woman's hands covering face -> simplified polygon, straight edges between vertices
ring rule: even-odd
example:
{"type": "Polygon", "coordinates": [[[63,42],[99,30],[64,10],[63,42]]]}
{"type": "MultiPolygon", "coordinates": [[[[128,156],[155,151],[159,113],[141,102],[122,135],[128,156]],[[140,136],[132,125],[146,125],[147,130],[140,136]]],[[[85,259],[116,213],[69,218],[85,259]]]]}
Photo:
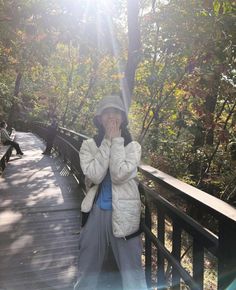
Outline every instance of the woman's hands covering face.
{"type": "Polygon", "coordinates": [[[118,120],[111,119],[110,121],[105,128],[105,132],[106,132],[105,134],[107,139],[111,140],[116,137],[120,137],[121,135],[120,125],[120,121],[118,120]]]}
{"type": "Polygon", "coordinates": [[[122,121],[122,116],[121,112],[117,109],[113,108],[108,108],[104,110],[100,118],[100,121],[103,126],[105,130],[105,137],[110,140],[112,140],[112,138],[119,137],[121,136],[121,132],[120,128],[122,121]]]}

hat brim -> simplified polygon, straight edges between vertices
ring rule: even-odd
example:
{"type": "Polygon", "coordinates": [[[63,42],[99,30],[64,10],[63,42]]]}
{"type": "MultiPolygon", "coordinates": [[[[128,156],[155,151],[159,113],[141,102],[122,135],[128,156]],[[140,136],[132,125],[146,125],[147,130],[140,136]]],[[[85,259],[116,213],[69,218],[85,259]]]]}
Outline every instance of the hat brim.
{"type": "MultiPolygon", "coordinates": [[[[98,128],[102,126],[100,125],[102,125],[100,120],[102,113],[105,109],[110,108],[111,106],[106,106],[108,107],[104,107],[98,115],[98,111],[93,120],[94,125],[98,128]]],[[[120,110],[121,114],[122,114],[122,122],[123,126],[127,126],[128,124],[128,120],[126,114],[122,109],[121,111],[120,109],[117,105],[117,108],[116,106],[112,106],[113,107],[111,108],[116,108],[120,110]]]]}

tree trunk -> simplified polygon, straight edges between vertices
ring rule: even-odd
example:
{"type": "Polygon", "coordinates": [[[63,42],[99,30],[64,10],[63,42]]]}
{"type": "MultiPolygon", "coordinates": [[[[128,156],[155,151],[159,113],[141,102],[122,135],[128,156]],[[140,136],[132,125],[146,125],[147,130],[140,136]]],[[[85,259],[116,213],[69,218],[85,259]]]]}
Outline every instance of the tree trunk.
{"type": "Polygon", "coordinates": [[[13,122],[16,118],[18,112],[17,108],[20,89],[21,80],[23,75],[21,74],[23,73],[19,72],[18,71],[15,83],[14,94],[13,100],[12,101],[12,105],[10,109],[10,111],[8,117],[8,126],[11,127],[12,127],[13,122]]]}
{"type": "Polygon", "coordinates": [[[68,76],[67,82],[67,86],[65,95],[66,101],[67,99],[65,110],[62,117],[62,126],[63,128],[66,124],[66,120],[69,107],[70,103],[70,97],[69,93],[71,89],[72,85],[72,79],[74,71],[74,67],[72,63],[71,69],[68,76]]]}
{"type": "Polygon", "coordinates": [[[138,17],[139,11],[139,0],[127,0],[128,8],[128,38],[129,42],[128,53],[128,58],[126,66],[125,73],[124,77],[121,82],[122,92],[122,97],[125,106],[127,113],[131,104],[132,92],[133,92],[135,75],[136,69],[140,59],[141,40],[140,39],[140,30],[138,17]]]}
{"type": "Polygon", "coordinates": [[[208,145],[213,146],[214,140],[214,119],[216,105],[217,103],[218,87],[220,80],[219,76],[215,75],[209,85],[212,88],[206,97],[203,109],[205,114],[205,115],[202,120],[204,124],[201,124],[200,121],[198,125],[197,123],[197,133],[196,133],[193,147],[196,149],[205,145],[208,145]]]}
{"type": "Polygon", "coordinates": [[[207,96],[205,104],[205,108],[207,112],[207,115],[209,128],[206,132],[206,145],[208,145],[213,146],[214,136],[214,116],[217,100],[217,93],[215,93],[215,94],[211,96],[209,95],[207,96]]]}

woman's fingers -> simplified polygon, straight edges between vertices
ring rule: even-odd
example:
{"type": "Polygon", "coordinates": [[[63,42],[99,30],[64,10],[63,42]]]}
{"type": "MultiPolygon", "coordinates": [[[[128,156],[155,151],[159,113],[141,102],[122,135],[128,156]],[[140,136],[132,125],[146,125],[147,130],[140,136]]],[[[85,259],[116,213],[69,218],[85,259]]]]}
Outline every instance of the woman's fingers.
{"type": "Polygon", "coordinates": [[[106,129],[106,137],[111,140],[113,138],[122,136],[121,135],[121,133],[119,120],[115,120],[113,119],[107,124],[106,129]]]}

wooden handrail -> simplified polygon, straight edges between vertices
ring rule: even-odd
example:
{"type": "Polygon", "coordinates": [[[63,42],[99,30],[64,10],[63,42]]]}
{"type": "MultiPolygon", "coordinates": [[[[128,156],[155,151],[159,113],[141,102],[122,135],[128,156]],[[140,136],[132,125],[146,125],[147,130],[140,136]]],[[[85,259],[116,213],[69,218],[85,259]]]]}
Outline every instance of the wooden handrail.
{"type": "Polygon", "coordinates": [[[169,189],[174,190],[175,193],[183,194],[185,198],[189,198],[198,203],[199,203],[205,207],[210,211],[219,216],[219,218],[223,217],[224,219],[228,219],[236,223],[236,209],[232,206],[221,200],[203,191],[196,188],[177,179],[159,170],[148,165],[139,165],[139,169],[145,176],[149,177],[153,180],[169,189]]]}

